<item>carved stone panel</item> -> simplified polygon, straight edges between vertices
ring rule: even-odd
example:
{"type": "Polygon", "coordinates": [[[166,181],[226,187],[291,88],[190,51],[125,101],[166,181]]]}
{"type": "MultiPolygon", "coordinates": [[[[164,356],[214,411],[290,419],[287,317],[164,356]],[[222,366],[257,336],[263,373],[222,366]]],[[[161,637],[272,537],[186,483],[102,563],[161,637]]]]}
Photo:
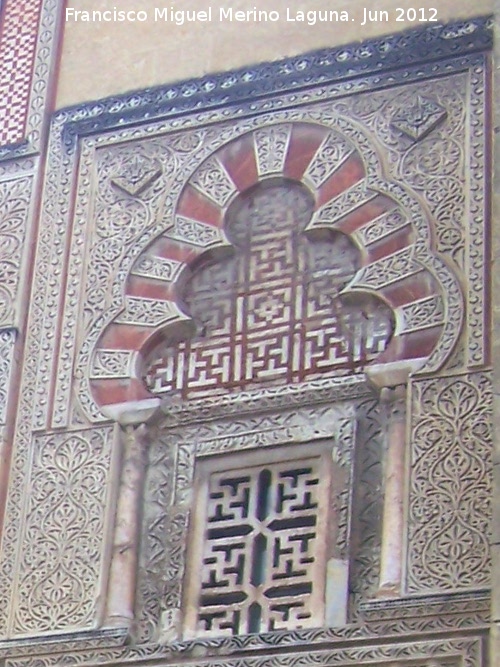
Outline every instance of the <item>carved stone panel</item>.
{"type": "MultiPolygon", "coordinates": [[[[160,420],[151,437],[149,472],[146,481],[145,514],[138,607],[141,640],[157,636],[170,639],[180,636],[182,624],[188,636],[201,634],[216,635],[288,628],[344,622],[346,617],[348,561],[351,520],[351,488],[355,425],[353,405],[340,404],[334,407],[301,407],[260,414],[256,412],[165,429],[160,420]],[[223,562],[237,558],[244,580],[264,576],[270,590],[282,590],[272,577],[280,570],[278,563],[256,570],[249,560],[246,566],[227,547],[227,539],[212,544],[204,529],[213,524],[220,511],[219,490],[209,491],[202,481],[230,491],[229,503],[238,503],[224,480],[235,476],[242,461],[255,462],[254,475],[233,490],[249,498],[247,525],[240,540],[252,539],[253,548],[261,549],[260,557],[271,564],[279,541],[283,542],[283,583],[294,588],[294,596],[271,594],[272,609],[262,604],[266,597],[258,593],[265,584],[258,584],[248,603],[236,604],[232,611],[233,629],[220,617],[224,605],[208,618],[215,602],[202,611],[204,596],[203,579],[192,580],[188,572],[200,570],[199,558],[213,560],[209,553],[218,545],[225,548],[223,562]],[[299,494],[310,506],[305,517],[298,516],[295,528],[274,526],[281,521],[277,507],[275,521],[259,517],[260,510],[251,501],[257,497],[263,469],[269,473],[269,493],[285,493],[291,504],[299,504],[299,494]],[[306,558],[308,577],[300,570],[300,584],[304,589],[299,596],[287,574],[292,546],[298,558],[306,558]],[[291,485],[289,491],[277,479],[281,477],[291,485]],[[292,543],[301,532],[305,535],[302,542],[292,543]],[[301,594],[304,609],[295,609],[301,594]],[[318,536],[313,540],[311,518],[318,536]],[[266,536],[266,549],[263,544],[260,535],[266,536]],[[323,474],[331,468],[331,476],[323,474]],[[192,537],[188,541],[189,524],[192,537]],[[314,558],[310,549],[314,542],[314,558]]],[[[238,575],[230,575],[241,594],[238,575]]],[[[283,519],[293,521],[288,505],[283,519]]],[[[237,479],[249,473],[245,464],[237,479]]],[[[229,532],[235,543],[236,524],[229,532]]],[[[202,570],[209,576],[210,569],[207,564],[202,570]]],[[[239,592],[230,590],[230,600],[239,592]]]]}
{"type": "Polygon", "coordinates": [[[10,594],[12,631],[18,635],[28,634],[32,635],[72,629],[96,622],[99,617],[102,592],[102,559],[106,548],[110,503],[110,463],[113,438],[113,426],[96,430],[38,436],[34,439],[26,473],[29,495],[25,501],[19,539],[17,557],[19,563],[14,588],[10,594]]]}
{"type": "MultiPolygon", "coordinates": [[[[320,196],[310,231],[349,234],[363,249],[365,263],[347,289],[352,293],[375,291],[395,309],[395,334],[380,367],[370,371],[377,382],[383,381],[384,374],[401,372],[401,359],[415,369],[425,361],[425,372],[436,370],[456,351],[451,363],[462,367],[467,358],[479,364],[484,360],[484,341],[481,337],[484,296],[484,242],[481,185],[484,181],[483,140],[474,133],[474,146],[468,148],[467,109],[473,114],[474,127],[481,127],[484,113],[484,57],[471,54],[452,67],[438,62],[397,75],[371,74],[354,90],[344,82],[326,84],[322,90],[280,95],[267,103],[238,104],[221,115],[201,112],[182,121],[159,114],[156,120],[100,134],[98,120],[92,126],[64,111],[55,119],[45,210],[47,244],[40,251],[40,266],[54,265],[54,275],[63,275],[57,267],[68,229],[72,229],[63,320],[57,325],[61,344],[56,351],[50,338],[44,351],[29,342],[39,371],[35,389],[41,400],[33,421],[37,428],[103,420],[101,406],[152,399],[143,382],[144,359],[161,340],[164,324],[186,325],[186,314],[175,305],[174,292],[178,290],[183,269],[205,253],[215,260],[214,251],[229,246],[220,222],[235,196],[263,179],[279,176],[300,180],[320,196]],[[86,132],[79,145],[79,181],[74,217],[69,221],[69,203],[55,192],[72,175],[73,144],[61,155],[60,147],[79,127],[86,132]],[[361,155],[366,174],[340,185],[339,176],[351,171],[361,155]],[[463,335],[464,299],[468,302],[467,335],[463,335]],[[474,195],[466,200],[463,192],[474,182],[474,195]],[[271,144],[277,161],[272,164],[266,156],[271,144]],[[419,113],[424,119],[420,128],[411,130],[419,113]],[[421,164],[426,155],[433,160],[430,170],[421,164]],[[48,386],[55,401],[43,401],[48,386]],[[451,154],[456,157],[443,160],[431,156],[451,154]],[[48,371],[55,363],[59,371],[52,377],[48,371]],[[468,265],[474,269],[470,276],[464,276],[468,265]]],[[[41,270],[36,280],[47,299],[58,297],[41,270]]],[[[42,316],[43,330],[49,332],[54,323],[42,316]]]]}
{"type": "Polygon", "coordinates": [[[356,458],[354,492],[354,507],[353,512],[350,590],[353,596],[351,611],[354,618],[358,619],[358,606],[361,601],[374,598],[377,591],[380,567],[381,523],[383,504],[384,442],[385,431],[384,426],[384,416],[379,402],[372,397],[368,397],[356,403],[356,458]]]}
{"type": "MultiPolygon", "coordinates": [[[[484,363],[488,359],[484,315],[488,308],[484,290],[485,264],[483,260],[485,248],[485,222],[488,216],[487,201],[483,195],[487,174],[487,166],[483,160],[485,145],[485,107],[480,101],[484,95],[487,73],[480,63],[480,57],[469,72],[460,72],[445,78],[403,87],[389,98],[385,92],[376,92],[368,99],[362,95],[352,104],[342,102],[338,108],[347,111],[374,131],[384,147],[391,172],[396,174],[424,199],[432,214],[437,250],[462,272],[468,272],[469,289],[467,295],[468,316],[465,334],[450,365],[464,369],[468,363],[476,365],[484,363]],[[467,149],[467,127],[470,127],[470,149],[467,149]]],[[[447,317],[454,317],[457,305],[454,303],[447,317]]]]}
{"type": "Polygon", "coordinates": [[[492,388],[489,374],[478,373],[416,382],[413,385],[413,406],[409,469],[410,489],[408,515],[408,552],[407,589],[409,593],[425,593],[477,589],[490,586],[490,566],[489,543],[491,512],[492,457],[492,388]]]}
{"type": "MultiPolygon", "coordinates": [[[[485,20],[440,27],[57,112],[49,140],[0,557],[0,636],[12,639],[0,657],[10,667],[130,664],[292,666],[482,667],[489,616],[490,380],[484,370],[487,359],[485,80],[488,75],[482,48],[490,44],[485,20]],[[257,622],[247,606],[245,635],[196,636],[200,592],[186,593],[196,505],[221,492],[226,473],[244,469],[237,462],[207,472],[211,492],[203,497],[199,471],[223,460],[248,456],[250,497],[267,468],[272,489],[292,459],[306,462],[310,477],[321,485],[318,461],[327,455],[325,483],[341,480],[327,510],[334,519],[336,557],[326,563],[324,601],[342,597],[328,610],[306,599],[311,624],[257,622]],[[111,547],[114,478],[113,428],[108,419],[148,420],[149,466],[145,481],[134,618],[128,634],[101,628],[111,547]],[[382,600],[379,590],[386,427],[374,391],[367,386],[367,374],[377,387],[405,383],[410,378],[403,597],[382,600]],[[193,624],[185,621],[187,598],[197,607],[193,624]]],[[[23,264],[20,252],[36,161],[0,165],[0,325],[15,315],[23,264]]],[[[35,147],[45,86],[33,90],[26,132],[35,147]]],[[[1,340],[0,371],[9,379],[15,333],[9,328],[1,340]]],[[[51,41],[56,0],[44,0],[43,38],[51,41]]],[[[273,531],[264,520],[252,514],[251,529],[268,538],[273,531]]],[[[199,542],[200,559],[212,560],[215,546],[203,536],[199,542]]],[[[214,518],[218,506],[213,497],[201,522],[214,518]]],[[[47,64],[41,45],[34,82],[47,64]]],[[[269,553],[256,538],[251,547],[264,559],[269,553]]]]}
{"type": "MultiPolygon", "coordinates": [[[[146,355],[146,384],[151,393],[233,391],[265,382],[293,382],[322,373],[366,372],[376,384],[404,382],[409,373],[427,364],[434,350],[434,365],[442,363],[460,334],[462,297],[457,279],[433,252],[429,220],[417,200],[396,181],[387,179],[372,136],[351,124],[348,114],[338,114],[335,104],[326,103],[291,113],[272,114],[232,126],[232,141],[227,141],[230,127],[218,132],[219,147],[200,162],[191,154],[196,170],[183,178],[180,168],[160,214],[166,229],[140,255],[135,266],[156,266],[184,259],[176,281],[166,281],[156,273],[132,272],[127,282],[123,306],[101,334],[107,352],[111,344],[123,353],[131,343],[141,359],[146,355]],[[209,321],[200,311],[201,298],[212,300],[209,321]],[[274,263],[266,259],[273,238],[273,251],[282,253],[274,263]],[[310,297],[321,281],[322,302],[310,297]],[[323,334],[314,333],[323,313],[323,334]],[[249,238],[242,232],[249,224],[253,230],[249,238]],[[276,163],[266,158],[272,146],[276,163]],[[445,322],[445,307],[455,315],[445,322]],[[294,361],[287,366],[282,359],[288,356],[294,361]],[[214,301],[227,295],[225,305],[214,301]],[[383,314],[384,302],[393,309],[383,314]],[[343,258],[343,267],[332,257],[343,258]],[[436,351],[447,340],[442,353],[436,351]],[[272,335],[271,316],[276,325],[272,335]]],[[[95,400],[103,406],[152,399],[138,376],[139,364],[131,376],[129,386],[113,377],[91,376],[90,384],[95,400]]],[[[101,342],[84,354],[100,355],[101,342]]],[[[137,207],[129,200],[127,216],[137,207]]],[[[210,150],[207,139],[198,149],[210,150]]],[[[90,348],[93,339],[86,338],[85,347],[90,348]]]]}
{"type": "Polygon", "coordinates": [[[15,179],[0,180],[0,327],[19,327],[21,308],[18,299],[22,277],[23,261],[27,252],[26,243],[31,204],[33,181],[33,175],[20,172],[15,179]]]}

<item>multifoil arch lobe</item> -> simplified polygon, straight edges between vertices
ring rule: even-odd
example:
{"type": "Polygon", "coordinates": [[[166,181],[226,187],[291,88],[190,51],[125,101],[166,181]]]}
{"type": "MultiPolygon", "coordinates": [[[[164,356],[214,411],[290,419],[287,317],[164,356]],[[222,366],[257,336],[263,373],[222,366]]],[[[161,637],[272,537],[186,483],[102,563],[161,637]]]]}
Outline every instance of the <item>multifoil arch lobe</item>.
{"type": "Polygon", "coordinates": [[[393,329],[384,350],[361,369],[377,387],[403,384],[411,374],[436,371],[443,365],[454,348],[461,331],[463,315],[463,300],[459,283],[453,272],[432,248],[432,222],[427,211],[409,188],[385,176],[382,155],[360,125],[339,114],[325,114],[317,110],[296,119],[268,118],[257,127],[221,144],[195,167],[175,199],[167,198],[162,215],[164,231],[150,244],[133,254],[137,257],[124,283],[123,306],[105,326],[91,355],[91,368],[87,375],[93,399],[103,412],[115,418],[137,404],[154,407],[160,402],[145,384],[146,363],[152,360],[152,352],[166,340],[187,338],[193,333],[191,318],[179,305],[178,296],[185,271],[201,261],[217,262],[225,257],[231,244],[224,229],[227,213],[235,200],[264,182],[270,180],[301,184],[312,196],[315,205],[304,233],[314,240],[329,235],[345,237],[358,252],[359,262],[353,275],[342,288],[340,296],[345,301],[370,297],[392,310],[393,329]],[[117,374],[98,371],[117,355],[121,357],[117,374]]]}

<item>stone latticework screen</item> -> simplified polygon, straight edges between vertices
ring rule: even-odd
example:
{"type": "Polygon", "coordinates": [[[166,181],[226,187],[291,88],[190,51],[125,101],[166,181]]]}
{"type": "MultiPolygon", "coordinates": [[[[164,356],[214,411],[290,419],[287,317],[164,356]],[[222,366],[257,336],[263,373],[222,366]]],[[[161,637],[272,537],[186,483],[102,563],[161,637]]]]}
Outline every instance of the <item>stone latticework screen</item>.
{"type": "Polygon", "coordinates": [[[325,385],[324,405],[310,406],[311,392],[299,393],[295,409],[280,403],[279,393],[271,394],[264,414],[262,398],[252,408],[236,397],[217,398],[218,407],[208,422],[191,421],[199,413],[199,405],[193,405],[194,412],[167,415],[151,430],[150,464],[145,481],[146,504],[144,517],[142,563],[138,586],[138,628],[143,642],[154,636],[157,612],[161,607],[161,630],[163,638],[228,637],[269,632],[297,631],[345,622],[347,613],[354,445],[356,432],[354,405],[336,400],[367,391],[360,380],[352,386],[325,385]],[[156,596],[150,586],[160,578],[164,596],[156,596]]]}
{"type": "MultiPolygon", "coordinates": [[[[4,380],[0,408],[12,445],[1,460],[3,504],[0,559],[0,667],[147,664],[236,667],[391,665],[401,667],[483,667],[490,611],[488,526],[491,514],[491,393],[488,330],[487,55],[491,37],[486,19],[429,29],[139,93],[59,112],[53,117],[46,154],[4,161],[0,169],[5,275],[0,291],[4,327],[0,357],[4,380]],[[244,476],[235,493],[248,492],[247,516],[231,507],[229,531],[244,544],[245,563],[227,561],[207,523],[222,531],[231,497],[226,482],[244,476]],[[283,510],[258,507],[286,481],[287,495],[302,496],[293,528],[279,528],[283,510]],[[272,577],[284,570],[287,584],[276,587],[272,577]],[[29,220],[39,201],[42,211],[36,225],[29,220]],[[304,476],[283,479],[300,463],[304,476]],[[228,583],[230,598],[220,596],[218,582],[228,583]],[[223,606],[227,619],[213,618],[223,606]]],[[[26,119],[27,151],[37,144],[37,114],[26,119]]],[[[43,24],[56,0],[44,0],[39,26],[43,24]]],[[[48,62],[36,60],[33,82],[48,62]]]]}
{"type": "Polygon", "coordinates": [[[271,179],[237,199],[226,214],[225,232],[232,245],[232,257],[196,269],[184,289],[181,304],[192,318],[196,329],[193,338],[168,348],[159,359],[155,358],[147,374],[147,384],[154,393],[176,391],[184,397],[209,394],[223,390],[246,389],[263,384],[294,383],[325,376],[360,372],[367,363],[382,353],[392,332],[392,314],[382,301],[359,298],[355,304],[344,304],[339,294],[360,266],[359,251],[341,234],[308,237],[304,231],[311,219],[313,211],[312,195],[305,187],[293,182],[271,179]]]}
{"type": "Polygon", "coordinates": [[[313,457],[308,446],[308,457],[292,457],[289,448],[256,465],[255,457],[228,457],[218,462],[220,470],[203,475],[203,463],[198,478],[197,505],[197,520],[193,528],[190,571],[202,573],[199,579],[189,577],[185,627],[196,635],[242,634],[275,630],[318,626],[324,622],[324,607],[326,528],[330,518],[328,510],[329,470],[327,455],[313,457]],[[237,458],[240,467],[223,470],[237,458]]]}

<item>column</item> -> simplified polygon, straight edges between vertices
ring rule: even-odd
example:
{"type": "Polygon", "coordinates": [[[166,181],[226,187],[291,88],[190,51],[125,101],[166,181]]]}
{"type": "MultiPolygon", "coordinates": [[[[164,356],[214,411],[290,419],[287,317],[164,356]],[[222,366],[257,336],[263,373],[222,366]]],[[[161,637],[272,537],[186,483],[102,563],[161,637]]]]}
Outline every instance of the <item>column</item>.
{"type": "Polygon", "coordinates": [[[387,421],[385,451],[384,497],[380,576],[378,597],[400,596],[401,592],[403,555],[404,514],[405,466],[406,434],[406,385],[400,385],[394,388],[383,388],[381,394],[381,402],[385,404],[387,421]]]}
{"type": "Polygon", "coordinates": [[[121,428],[122,458],[121,476],[115,523],[115,531],[112,551],[107,603],[104,626],[130,627],[134,619],[134,612],[138,554],[140,535],[140,520],[146,462],[145,426],[129,425],[121,428]]]}

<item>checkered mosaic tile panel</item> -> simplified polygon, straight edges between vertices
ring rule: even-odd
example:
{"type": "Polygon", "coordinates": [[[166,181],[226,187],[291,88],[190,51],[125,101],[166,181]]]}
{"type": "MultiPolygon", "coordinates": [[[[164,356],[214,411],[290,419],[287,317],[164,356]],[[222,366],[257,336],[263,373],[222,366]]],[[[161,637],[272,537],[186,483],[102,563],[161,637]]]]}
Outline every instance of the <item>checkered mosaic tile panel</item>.
{"type": "Polygon", "coordinates": [[[0,31],[0,145],[10,145],[20,143],[24,138],[29,104],[41,9],[43,0],[5,0],[2,7],[0,31]]]}

